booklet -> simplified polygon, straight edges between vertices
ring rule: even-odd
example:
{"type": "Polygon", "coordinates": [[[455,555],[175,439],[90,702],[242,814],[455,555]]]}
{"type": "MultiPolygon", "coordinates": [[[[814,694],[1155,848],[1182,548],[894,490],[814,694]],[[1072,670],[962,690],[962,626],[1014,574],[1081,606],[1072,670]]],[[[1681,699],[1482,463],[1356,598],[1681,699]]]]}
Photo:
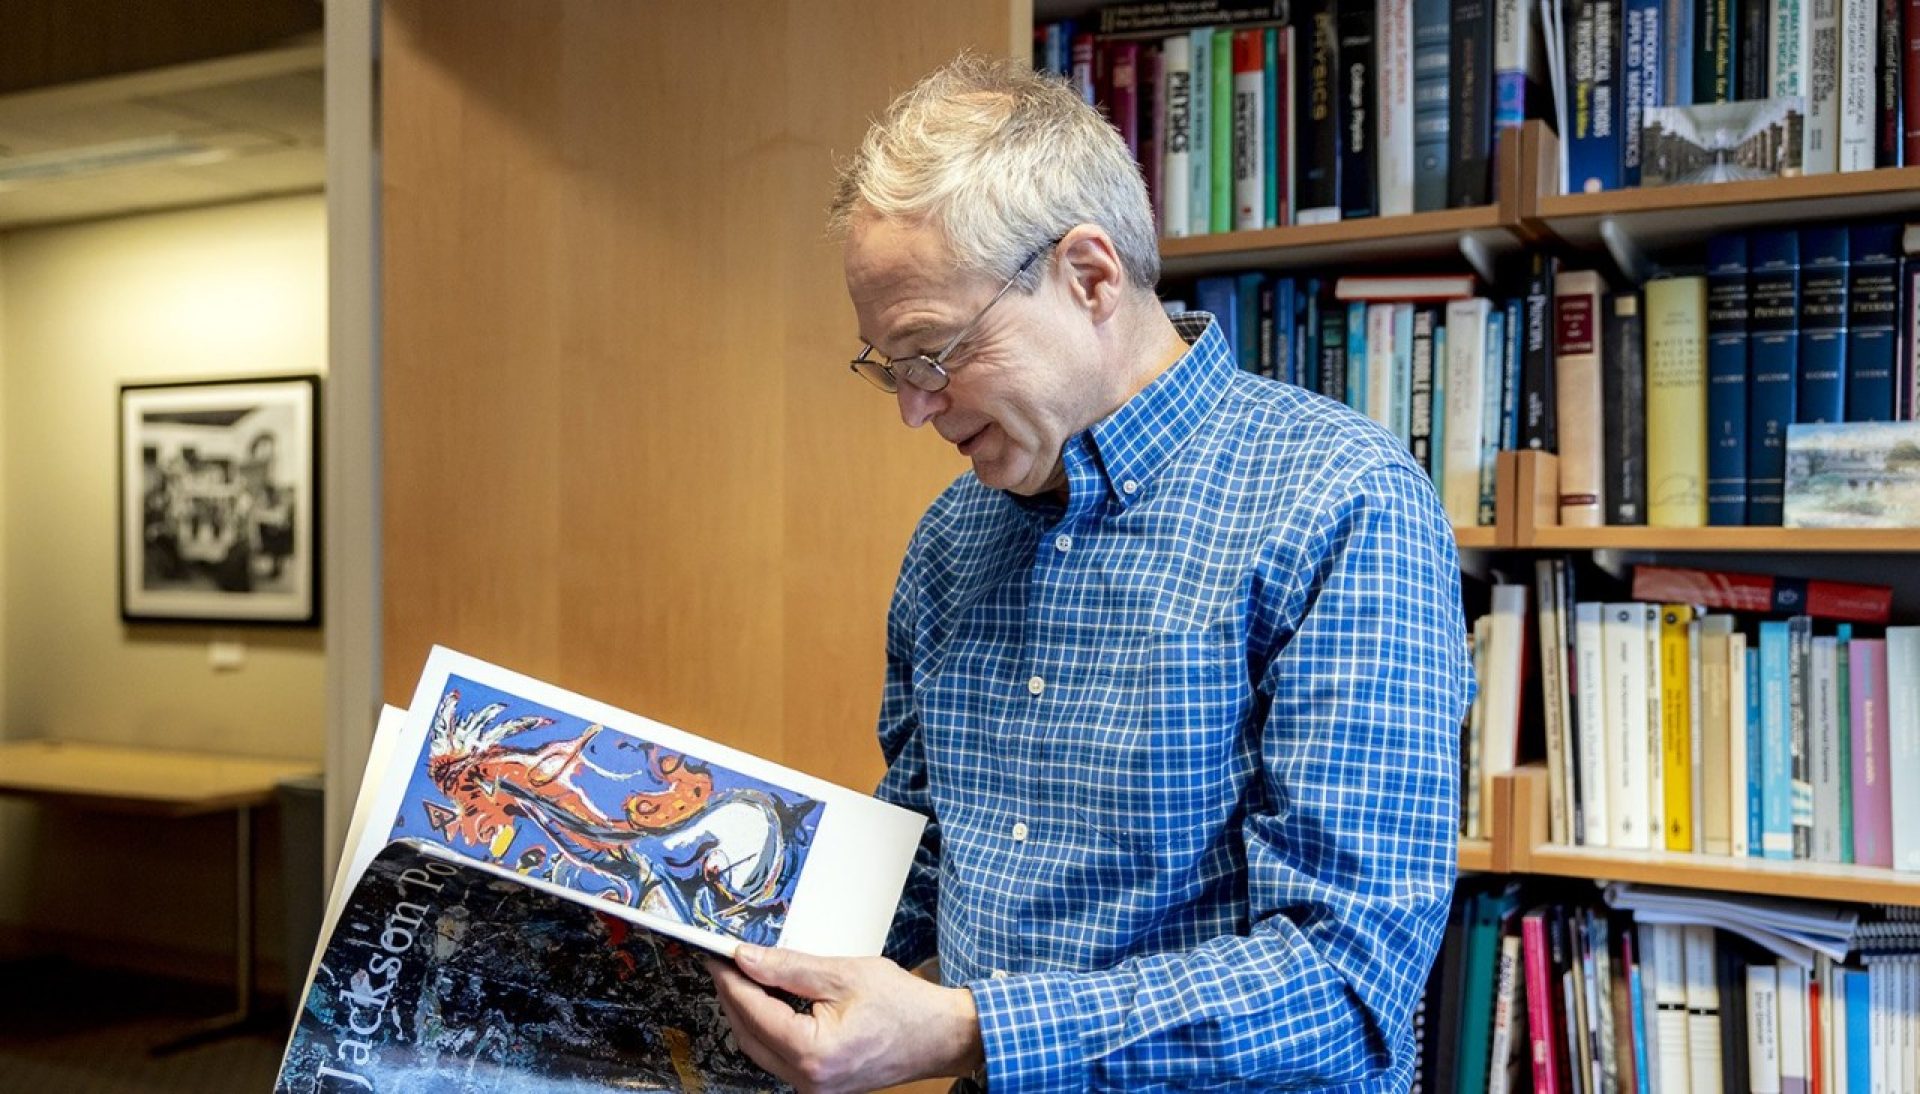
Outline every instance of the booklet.
{"type": "Polygon", "coordinates": [[[388,708],[379,722],[296,1022],[275,1091],[743,1091],[781,1088],[735,1046],[700,960],[702,950],[728,956],[741,940],[826,955],[863,956],[879,953],[925,821],[920,815],[453,651],[434,649],[407,711],[388,708]]]}

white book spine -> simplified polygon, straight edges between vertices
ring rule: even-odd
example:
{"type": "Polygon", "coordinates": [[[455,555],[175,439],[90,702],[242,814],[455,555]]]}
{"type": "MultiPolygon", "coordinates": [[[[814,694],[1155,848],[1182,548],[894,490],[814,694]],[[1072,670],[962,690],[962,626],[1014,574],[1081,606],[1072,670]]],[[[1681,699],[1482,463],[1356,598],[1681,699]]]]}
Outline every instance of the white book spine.
{"type": "Polygon", "coordinates": [[[1609,847],[1613,831],[1608,808],[1613,780],[1608,773],[1609,748],[1606,734],[1604,605],[1596,601],[1575,604],[1574,650],[1577,721],[1581,728],[1579,745],[1583,840],[1587,845],[1609,847]]]}
{"type": "Polygon", "coordinates": [[[1235,230],[1257,230],[1266,226],[1265,164],[1266,123],[1265,82],[1263,70],[1241,71],[1236,67],[1233,77],[1233,148],[1231,154],[1235,205],[1233,223],[1235,230]]]}
{"type": "Polygon", "coordinates": [[[1773,965],[1749,965],[1746,972],[1747,1008],[1748,1065],[1749,1087],[1753,1094],[1780,1094],[1778,1009],[1777,1004],[1777,970],[1773,965]]]}
{"type": "Polygon", "coordinates": [[[1484,297],[1448,302],[1446,314],[1446,361],[1443,445],[1443,506],[1454,524],[1468,526],[1477,525],[1479,505],[1479,464],[1483,433],[1483,381],[1486,321],[1490,304],[1484,297]]]}
{"type": "Polygon", "coordinates": [[[1704,851],[1706,846],[1705,834],[1706,802],[1704,791],[1705,767],[1705,742],[1702,694],[1702,672],[1701,623],[1696,617],[1687,624],[1689,727],[1689,797],[1691,804],[1690,849],[1697,852],[1704,851]]]}
{"type": "Polygon", "coordinates": [[[1775,965],[1778,971],[1779,1047],[1780,1094],[1808,1094],[1810,1088],[1807,1045],[1808,1026],[1806,1008],[1806,969],[1783,960],[1775,965]]]}
{"type": "Polygon", "coordinates": [[[1189,136],[1189,234],[1204,235],[1211,232],[1212,109],[1217,105],[1212,102],[1213,28],[1198,28],[1189,32],[1191,85],[1189,136]]]}
{"type": "Polygon", "coordinates": [[[1666,780],[1664,743],[1663,662],[1660,640],[1661,606],[1655,603],[1643,603],[1646,693],[1643,697],[1647,717],[1649,812],[1649,846],[1657,851],[1665,848],[1666,816],[1665,806],[1666,780]]]}
{"type": "Polygon", "coordinates": [[[1298,39],[1292,26],[1280,28],[1279,35],[1282,47],[1282,61],[1278,72],[1277,93],[1280,101],[1269,105],[1270,110],[1282,112],[1285,123],[1279,159],[1282,165],[1281,176],[1278,181],[1280,224],[1295,223],[1298,213],[1296,180],[1298,169],[1299,144],[1297,137],[1297,122],[1301,107],[1290,101],[1297,84],[1297,67],[1298,39]]]}
{"type": "Polygon", "coordinates": [[[1163,43],[1163,69],[1167,87],[1164,101],[1167,114],[1161,192],[1163,236],[1171,238],[1185,237],[1191,233],[1190,207],[1192,111],[1196,90],[1192,83],[1191,40],[1186,34],[1170,36],[1163,43]]]}
{"type": "Polygon", "coordinates": [[[1890,1021],[1887,976],[1885,962],[1870,960],[1867,967],[1869,982],[1869,1035],[1871,1094],[1888,1094],[1888,1063],[1887,1050],[1890,1021]]]}
{"type": "MultiPolygon", "coordinates": [[[[1489,693],[1483,741],[1485,776],[1489,777],[1513,771],[1517,758],[1522,683],[1521,679],[1528,587],[1522,584],[1500,584],[1493,588],[1486,685],[1489,693]]],[[[1483,803],[1492,800],[1490,788],[1482,787],[1483,803]]]]}
{"type": "Polygon", "coordinates": [[[1912,959],[1904,957],[1893,964],[1896,971],[1894,982],[1898,1000],[1896,1029],[1897,1037],[1894,1048],[1898,1061],[1897,1089],[1904,1094],[1909,1094],[1914,1090],[1916,1075],[1916,1063],[1914,1056],[1916,1046],[1915,1029],[1916,1018],[1920,1015],[1920,1006],[1916,1006],[1916,997],[1920,992],[1920,976],[1916,976],[1916,964],[1912,959]]]}
{"type": "Polygon", "coordinates": [[[1694,1091],[1713,1092],[1723,1090],[1721,1048],[1721,1021],[1714,928],[1706,926],[1686,926],[1684,930],[1689,1059],[1689,1088],[1694,1091]]]}
{"type": "Polygon", "coordinates": [[[1395,403],[1399,396],[1394,383],[1394,303],[1375,303],[1368,305],[1366,338],[1367,370],[1366,413],[1370,419],[1391,430],[1395,403]]]}
{"type": "Polygon", "coordinates": [[[1662,1094],[1689,1094],[1691,1087],[1691,1056],[1684,926],[1662,924],[1653,927],[1656,970],[1655,1000],[1658,1011],[1657,1024],[1658,1052],[1648,1060],[1656,1069],[1662,1094]]]}
{"type": "Polygon", "coordinates": [[[1920,872],[1920,626],[1891,626],[1886,628],[1887,686],[1886,704],[1889,736],[1889,784],[1892,802],[1892,842],[1895,869],[1920,872]]]}
{"type": "Polygon", "coordinates": [[[1838,168],[1842,172],[1874,169],[1875,163],[1875,127],[1878,116],[1875,97],[1876,49],[1876,5],[1874,0],[1840,0],[1839,131],[1838,168]]]}
{"type": "Polygon", "coordinates": [[[1771,0],[1769,40],[1771,61],[1770,82],[1772,97],[1804,99],[1807,56],[1807,32],[1803,9],[1803,0],[1771,0]]]}
{"type": "Polygon", "coordinates": [[[1832,173],[1838,170],[1840,90],[1840,39],[1839,0],[1803,0],[1806,4],[1808,36],[1807,96],[1804,132],[1803,172],[1807,174],[1832,173]]]}
{"type": "MultiPolygon", "coordinates": [[[[1488,1094],[1509,1094],[1512,1088],[1508,1066],[1513,1050],[1513,1041],[1517,1023],[1524,1020],[1524,997],[1519,987],[1521,977],[1521,937],[1517,933],[1501,936],[1496,975],[1495,1002],[1488,1077],[1488,1094]]],[[[1524,1035],[1524,1025],[1519,1030],[1524,1035]]]]}
{"type": "Polygon", "coordinates": [[[1565,778],[1570,767],[1568,749],[1572,743],[1569,722],[1570,701],[1563,628],[1568,623],[1562,617],[1563,598],[1558,592],[1556,559],[1540,558],[1535,563],[1537,599],[1536,626],[1543,691],[1543,714],[1549,775],[1548,815],[1550,843],[1572,844],[1568,807],[1572,798],[1566,791],[1565,778]]]}
{"type": "Polygon", "coordinates": [[[1603,681],[1606,691],[1603,707],[1605,738],[1612,748],[1609,816],[1612,822],[1611,847],[1642,850],[1653,846],[1650,806],[1658,795],[1652,790],[1645,690],[1647,686],[1645,619],[1639,602],[1622,602],[1605,605],[1603,635],[1607,650],[1603,681]]]}
{"type": "Polygon", "coordinates": [[[1413,0],[1376,0],[1376,40],[1377,90],[1376,119],[1377,193],[1380,215],[1395,215],[1413,212],[1414,174],[1413,79],[1412,39],[1413,35],[1413,0]]]}
{"type": "Polygon", "coordinates": [[[1836,682],[1837,638],[1830,636],[1818,636],[1812,639],[1811,676],[1809,683],[1809,711],[1814,783],[1813,788],[1814,819],[1812,848],[1814,860],[1832,863],[1841,862],[1841,829],[1840,806],[1842,773],[1839,768],[1839,731],[1836,682]]]}
{"type": "Polygon", "coordinates": [[[1727,772],[1731,830],[1731,854],[1735,857],[1747,857],[1752,853],[1748,823],[1748,800],[1749,726],[1747,716],[1747,639],[1744,633],[1735,630],[1728,638],[1729,763],[1727,772]]]}
{"type": "Polygon", "coordinates": [[[1833,989],[1830,1000],[1829,1024],[1825,1027],[1828,1051],[1824,1054],[1830,1070],[1825,1089],[1841,1094],[1847,1094],[1847,1079],[1849,1071],[1849,1048],[1847,988],[1851,972],[1835,967],[1830,978],[1833,989]]]}

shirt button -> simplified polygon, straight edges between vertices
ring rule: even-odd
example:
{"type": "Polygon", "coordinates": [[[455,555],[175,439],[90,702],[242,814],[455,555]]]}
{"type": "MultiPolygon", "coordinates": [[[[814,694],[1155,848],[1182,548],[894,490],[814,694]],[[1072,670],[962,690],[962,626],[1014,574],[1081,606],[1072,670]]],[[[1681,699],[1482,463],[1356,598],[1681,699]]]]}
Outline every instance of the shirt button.
{"type": "Polygon", "coordinates": [[[1063,533],[1057,536],[1054,541],[1054,545],[1057,551],[1064,553],[1071,549],[1073,541],[1071,535],[1063,533]]]}
{"type": "Polygon", "coordinates": [[[1002,980],[1007,978],[1008,974],[1005,970],[999,969],[994,969],[991,974],[991,978],[997,980],[1002,980]]]}
{"type": "Polygon", "coordinates": [[[1040,675],[1033,675],[1027,683],[1027,688],[1031,695],[1036,696],[1042,695],[1045,689],[1045,681],[1040,675]]]}
{"type": "Polygon", "coordinates": [[[1029,826],[1024,822],[1016,822],[1011,829],[1011,835],[1014,841],[1019,842],[1023,842],[1028,838],[1029,832],[1029,826]]]}
{"type": "Polygon", "coordinates": [[[1131,495],[1137,492],[1139,488],[1139,484],[1135,480],[1127,479],[1121,485],[1122,492],[1126,494],[1131,495]]]}

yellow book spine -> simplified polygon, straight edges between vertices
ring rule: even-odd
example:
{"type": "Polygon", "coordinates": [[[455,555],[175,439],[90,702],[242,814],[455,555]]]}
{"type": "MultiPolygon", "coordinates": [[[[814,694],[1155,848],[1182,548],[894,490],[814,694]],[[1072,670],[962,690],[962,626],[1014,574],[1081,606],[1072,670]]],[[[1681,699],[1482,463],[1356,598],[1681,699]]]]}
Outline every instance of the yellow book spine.
{"type": "Polygon", "coordinates": [[[1706,420],[1706,278],[1695,276],[1658,279],[1645,285],[1645,343],[1648,524],[1667,527],[1704,527],[1708,521],[1705,484],[1708,446],[1706,420]]]}
{"type": "Polygon", "coordinates": [[[1694,851],[1692,816],[1692,760],[1689,645],[1688,626],[1693,616],[1691,606],[1683,604],[1663,604],[1660,615],[1662,750],[1666,849],[1673,851],[1694,851]]]}

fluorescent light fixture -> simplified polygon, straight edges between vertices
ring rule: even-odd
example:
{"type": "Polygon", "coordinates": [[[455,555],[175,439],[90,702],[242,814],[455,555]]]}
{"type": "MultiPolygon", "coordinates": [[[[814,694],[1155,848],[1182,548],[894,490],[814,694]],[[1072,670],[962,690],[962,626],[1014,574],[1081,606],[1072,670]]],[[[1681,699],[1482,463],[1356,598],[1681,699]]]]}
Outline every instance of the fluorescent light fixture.
{"type": "Polygon", "coordinates": [[[174,134],[97,144],[15,157],[0,157],[0,193],[35,184],[128,169],[163,165],[190,166],[221,161],[233,156],[233,149],[208,145],[174,134]]]}

